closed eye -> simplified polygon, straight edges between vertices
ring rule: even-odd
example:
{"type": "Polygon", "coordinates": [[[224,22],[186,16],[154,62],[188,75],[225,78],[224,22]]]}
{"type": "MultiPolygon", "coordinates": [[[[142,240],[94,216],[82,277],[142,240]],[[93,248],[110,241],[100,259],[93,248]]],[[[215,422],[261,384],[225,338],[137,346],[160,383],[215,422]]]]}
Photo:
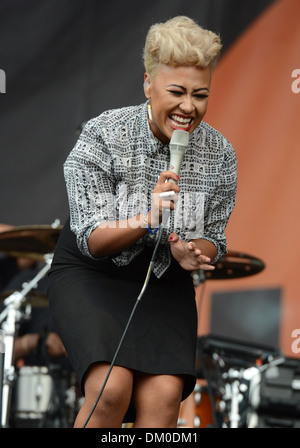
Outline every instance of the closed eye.
{"type": "Polygon", "coordinates": [[[203,99],[208,97],[210,95],[206,94],[195,94],[194,97],[198,99],[203,99]]]}
{"type": "Polygon", "coordinates": [[[171,90],[169,90],[167,91],[177,96],[180,96],[184,94],[183,92],[171,90]]]}
{"type": "MultiPolygon", "coordinates": [[[[205,93],[198,93],[193,95],[195,98],[199,100],[207,98],[209,95],[205,93]]],[[[169,92],[176,96],[181,96],[185,94],[185,92],[170,90],[167,91],[169,92]]]]}

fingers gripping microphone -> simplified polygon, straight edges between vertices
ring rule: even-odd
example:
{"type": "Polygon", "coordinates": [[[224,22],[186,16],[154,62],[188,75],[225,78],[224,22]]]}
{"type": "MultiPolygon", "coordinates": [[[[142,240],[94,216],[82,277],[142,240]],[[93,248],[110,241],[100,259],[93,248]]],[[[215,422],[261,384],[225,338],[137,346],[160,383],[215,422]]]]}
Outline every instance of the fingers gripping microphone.
{"type": "MultiPolygon", "coordinates": [[[[189,139],[189,134],[187,131],[179,130],[174,130],[170,142],[170,163],[169,170],[174,172],[175,174],[179,175],[180,170],[184,155],[188,147],[189,139]]],[[[173,191],[169,191],[160,194],[160,199],[172,199],[175,193],[173,191]]],[[[167,182],[178,183],[172,179],[168,179],[167,182]]]]}

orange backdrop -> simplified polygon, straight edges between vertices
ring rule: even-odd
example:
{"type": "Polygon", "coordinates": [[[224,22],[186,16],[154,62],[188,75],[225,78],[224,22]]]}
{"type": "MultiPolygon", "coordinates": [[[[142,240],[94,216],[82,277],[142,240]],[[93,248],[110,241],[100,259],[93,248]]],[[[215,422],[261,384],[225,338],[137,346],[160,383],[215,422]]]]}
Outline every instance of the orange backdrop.
{"type": "MultiPolygon", "coordinates": [[[[300,68],[300,0],[280,0],[267,9],[236,42],[224,56],[214,74],[208,111],[205,120],[225,135],[235,147],[238,160],[238,190],[236,207],[227,228],[228,249],[250,254],[264,261],[266,267],[261,273],[240,279],[222,280],[208,280],[205,284],[205,292],[199,318],[199,334],[209,334],[210,308],[210,297],[213,292],[278,287],[282,289],[282,299],[280,325],[280,347],[287,356],[297,356],[291,349],[293,339],[291,335],[294,329],[300,329],[300,274],[298,265],[300,244],[300,214],[299,210],[300,192],[300,93],[293,92],[292,87],[297,81],[292,75],[293,71],[300,68]]],[[[198,300],[202,286],[196,288],[198,300]]]]}

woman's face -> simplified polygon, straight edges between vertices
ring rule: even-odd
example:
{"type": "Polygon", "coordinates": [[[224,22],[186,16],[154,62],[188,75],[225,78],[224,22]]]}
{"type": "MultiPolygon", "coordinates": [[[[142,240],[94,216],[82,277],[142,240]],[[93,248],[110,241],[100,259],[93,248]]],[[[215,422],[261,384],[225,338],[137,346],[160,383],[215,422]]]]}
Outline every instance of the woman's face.
{"type": "Polygon", "coordinates": [[[187,131],[191,134],[202,120],[206,112],[211,81],[211,71],[210,66],[204,69],[192,66],[186,66],[172,67],[163,63],[158,70],[156,75],[152,80],[146,72],[144,80],[144,90],[146,97],[150,100],[152,116],[152,120],[149,119],[149,124],[154,135],[165,144],[169,142],[172,134],[175,129],[179,129],[187,131]]]}

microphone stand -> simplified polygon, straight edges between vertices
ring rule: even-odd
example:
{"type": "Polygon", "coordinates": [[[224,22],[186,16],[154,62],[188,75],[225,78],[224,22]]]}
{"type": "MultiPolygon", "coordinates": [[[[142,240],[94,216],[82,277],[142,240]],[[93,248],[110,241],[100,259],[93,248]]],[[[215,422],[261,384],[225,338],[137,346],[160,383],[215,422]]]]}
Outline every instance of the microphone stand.
{"type": "Polygon", "coordinates": [[[51,266],[53,254],[46,254],[44,257],[45,265],[35,277],[29,282],[24,284],[21,291],[16,291],[6,298],[4,302],[5,307],[4,311],[0,314],[0,321],[4,336],[3,339],[3,344],[5,348],[5,355],[1,357],[1,365],[3,361],[2,387],[1,390],[2,394],[1,407],[1,427],[5,428],[9,427],[9,415],[10,409],[12,388],[15,378],[14,355],[14,344],[17,331],[17,324],[23,316],[22,312],[20,310],[22,303],[26,300],[26,296],[31,289],[36,288],[38,283],[45,275],[51,266]]]}

